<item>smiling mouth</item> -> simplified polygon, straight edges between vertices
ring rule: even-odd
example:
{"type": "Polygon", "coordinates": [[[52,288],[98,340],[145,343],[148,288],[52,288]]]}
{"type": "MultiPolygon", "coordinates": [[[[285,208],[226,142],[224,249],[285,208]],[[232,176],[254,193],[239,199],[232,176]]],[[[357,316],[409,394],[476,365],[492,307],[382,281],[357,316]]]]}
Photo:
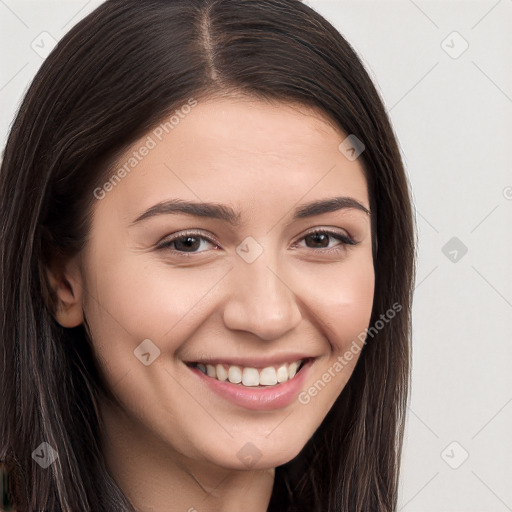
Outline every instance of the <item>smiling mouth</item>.
{"type": "Polygon", "coordinates": [[[221,363],[215,364],[188,362],[187,366],[198,370],[209,377],[220,381],[224,381],[247,387],[272,387],[288,381],[294,379],[309,359],[302,359],[288,363],[284,363],[274,366],[270,366],[260,369],[252,367],[245,367],[237,365],[230,365],[221,363]]]}

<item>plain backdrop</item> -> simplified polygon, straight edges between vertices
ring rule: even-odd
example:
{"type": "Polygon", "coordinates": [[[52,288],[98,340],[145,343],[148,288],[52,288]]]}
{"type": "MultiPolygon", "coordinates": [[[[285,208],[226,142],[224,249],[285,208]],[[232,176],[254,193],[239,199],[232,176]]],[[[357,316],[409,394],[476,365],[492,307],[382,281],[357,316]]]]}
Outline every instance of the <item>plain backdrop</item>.
{"type": "MultiPolygon", "coordinates": [[[[512,157],[512,40],[512,0],[450,1],[407,0],[383,1],[312,1],[306,2],[332,22],[358,52],[382,96],[398,138],[412,188],[418,233],[418,265],[413,314],[413,381],[404,448],[399,510],[406,512],[512,512],[512,303],[512,157]]],[[[23,94],[41,64],[47,50],[76,23],[103,2],[96,0],[36,1],[0,0],[0,143],[3,151],[7,134],[23,94]]]]}

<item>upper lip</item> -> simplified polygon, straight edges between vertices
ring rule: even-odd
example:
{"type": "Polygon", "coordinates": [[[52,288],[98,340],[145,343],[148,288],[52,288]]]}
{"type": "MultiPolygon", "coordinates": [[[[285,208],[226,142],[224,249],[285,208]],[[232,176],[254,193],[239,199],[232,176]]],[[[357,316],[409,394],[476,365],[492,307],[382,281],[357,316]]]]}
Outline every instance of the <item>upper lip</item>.
{"type": "Polygon", "coordinates": [[[273,366],[277,366],[286,363],[290,363],[301,360],[312,359],[317,356],[308,355],[301,353],[290,353],[272,357],[268,356],[246,357],[220,357],[204,359],[200,358],[193,360],[191,359],[184,362],[187,364],[198,363],[215,365],[218,364],[225,364],[229,366],[237,366],[257,368],[263,368],[273,366]]]}

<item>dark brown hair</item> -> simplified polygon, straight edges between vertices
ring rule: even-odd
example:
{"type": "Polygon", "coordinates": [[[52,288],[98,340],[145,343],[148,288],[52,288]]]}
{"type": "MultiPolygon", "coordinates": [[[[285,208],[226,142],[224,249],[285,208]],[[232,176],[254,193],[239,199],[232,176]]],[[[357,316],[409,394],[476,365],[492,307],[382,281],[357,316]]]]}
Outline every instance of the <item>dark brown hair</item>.
{"type": "Polygon", "coordinates": [[[356,135],[366,146],[360,157],[369,187],[376,280],[371,326],[396,302],[402,307],[394,319],[368,338],[351,378],[320,427],[295,459],[277,468],[269,512],[389,512],[395,510],[410,367],[410,321],[415,261],[414,226],[408,184],[394,134],[376,89],[352,47],[326,19],[298,0],[108,0],[66,34],[43,64],[24,98],[9,136],[0,173],[1,250],[0,255],[0,390],[0,457],[8,466],[10,495],[17,511],[130,511],[134,510],[106,468],[98,441],[102,426],[96,400],[103,385],[85,326],[65,330],[54,319],[55,302],[44,269],[79,252],[87,244],[95,188],[105,182],[117,157],[132,143],[192,97],[199,100],[214,96],[246,95],[268,101],[297,103],[317,108],[346,133],[356,135]],[[45,440],[60,454],[57,460],[44,471],[30,455],[45,440]]]}

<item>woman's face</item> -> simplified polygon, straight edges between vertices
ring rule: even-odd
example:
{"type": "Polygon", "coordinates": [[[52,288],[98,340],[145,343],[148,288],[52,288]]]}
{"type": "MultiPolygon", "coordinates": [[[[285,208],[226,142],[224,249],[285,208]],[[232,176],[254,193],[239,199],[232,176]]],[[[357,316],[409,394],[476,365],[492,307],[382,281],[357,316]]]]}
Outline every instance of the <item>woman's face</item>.
{"type": "Polygon", "coordinates": [[[117,163],[111,184],[97,190],[90,239],[80,258],[79,276],[83,310],[90,326],[94,348],[106,380],[122,406],[118,413],[119,431],[129,428],[140,442],[158,453],[235,469],[275,467],[294,458],[317,429],[352,374],[370,319],[374,289],[372,250],[368,190],[360,161],[346,156],[338,147],[347,135],[333,128],[319,113],[300,107],[243,99],[200,101],[191,108],[184,107],[172,121],[145,134],[117,163]],[[306,208],[314,201],[328,202],[340,197],[337,208],[306,208]],[[292,379],[297,362],[305,364],[292,379]]]}

